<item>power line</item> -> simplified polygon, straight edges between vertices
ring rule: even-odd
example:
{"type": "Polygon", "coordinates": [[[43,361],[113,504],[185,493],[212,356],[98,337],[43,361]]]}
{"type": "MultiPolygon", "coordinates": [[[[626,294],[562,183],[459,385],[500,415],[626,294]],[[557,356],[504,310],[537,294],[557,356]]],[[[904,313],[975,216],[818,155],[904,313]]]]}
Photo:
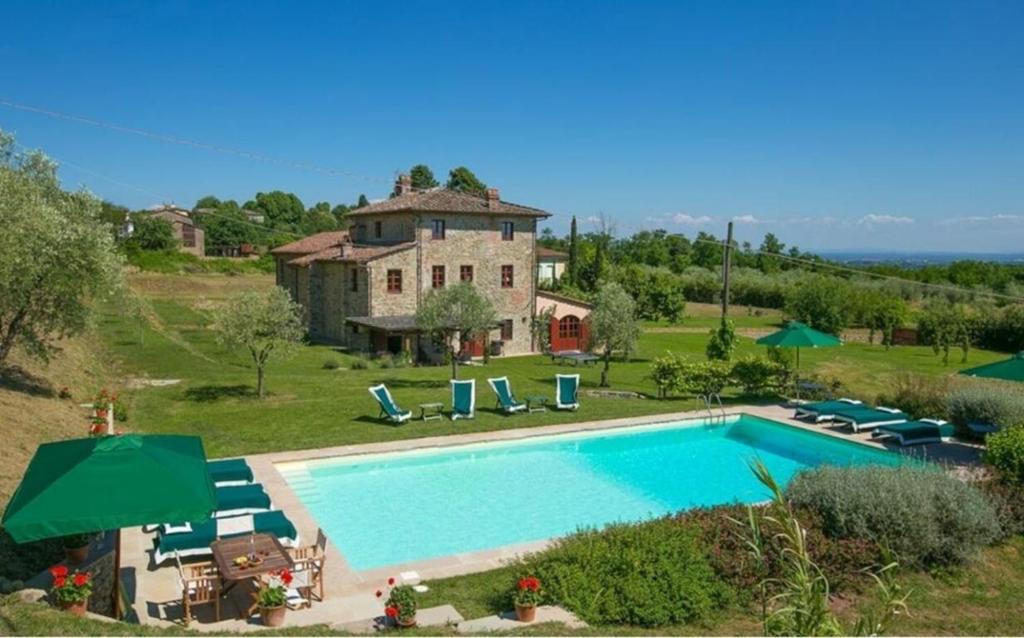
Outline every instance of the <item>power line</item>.
{"type": "Polygon", "coordinates": [[[258,152],[224,146],[217,144],[202,142],[138,128],[124,126],[95,119],[19,103],[0,97],[0,106],[62,120],[69,121],[138,136],[163,142],[196,148],[250,159],[310,172],[314,172],[339,177],[353,178],[375,183],[392,183],[389,179],[370,177],[352,172],[305,162],[298,162],[258,152]]]}
{"type": "MultiPolygon", "coordinates": [[[[1015,302],[1024,302],[1024,298],[991,291],[977,290],[951,284],[939,284],[919,281],[893,275],[888,275],[844,266],[834,263],[794,257],[782,254],[753,249],[749,252],[800,264],[870,277],[951,292],[964,293],[972,295],[980,295],[1009,300],[1015,302]]],[[[695,242],[707,243],[725,247],[725,241],[697,238],[693,238],[695,242]]]]}

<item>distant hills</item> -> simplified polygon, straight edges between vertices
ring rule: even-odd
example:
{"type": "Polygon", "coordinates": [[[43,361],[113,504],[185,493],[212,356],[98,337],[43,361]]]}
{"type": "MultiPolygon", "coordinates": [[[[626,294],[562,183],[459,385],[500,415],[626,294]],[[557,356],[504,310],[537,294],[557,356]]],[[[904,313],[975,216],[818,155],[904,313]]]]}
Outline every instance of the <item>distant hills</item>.
{"type": "Polygon", "coordinates": [[[983,253],[961,252],[909,252],[887,251],[835,251],[820,253],[823,258],[843,263],[857,265],[890,264],[908,267],[917,267],[946,264],[957,261],[970,260],[1004,263],[1017,263],[1024,264],[1024,253],[983,253]]]}

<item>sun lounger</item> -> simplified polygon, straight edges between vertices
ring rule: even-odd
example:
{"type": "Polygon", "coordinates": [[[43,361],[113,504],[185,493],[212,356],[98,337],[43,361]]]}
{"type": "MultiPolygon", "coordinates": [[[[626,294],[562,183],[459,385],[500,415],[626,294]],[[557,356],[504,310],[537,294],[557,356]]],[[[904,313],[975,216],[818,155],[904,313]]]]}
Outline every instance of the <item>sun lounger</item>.
{"type": "MultiPolygon", "coordinates": [[[[244,485],[220,487],[216,488],[217,510],[213,513],[213,518],[223,518],[268,511],[272,509],[271,500],[260,483],[244,485]]],[[[191,525],[187,523],[169,523],[158,526],[164,534],[182,533],[191,531],[191,525]]]]}
{"type": "Polygon", "coordinates": [[[499,378],[490,378],[487,380],[497,397],[496,407],[500,408],[505,412],[510,414],[525,410],[527,406],[523,403],[517,401],[512,393],[510,383],[507,377],[501,377],[499,378]]]}
{"type": "Polygon", "coordinates": [[[578,392],[580,381],[580,375],[576,374],[570,375],[556,374],[556,408],[561,409],[575,410],[579,408],[578,396],[578,392]]]}
{"type": "Polygon", "coordinates": [[[971,422],[967,424],[968,429],[974,434],[983,437],[998,432],[1002,429],[999,425],[992,423],[987,423],[971,422]]]}
{"type": "Polygon", "coordinates": [[[155,542],[154,562],[159,565],[177,555],[183,558],[211,554],[210,545],[215,540],[254,533],[274,534],[285,547],[298,547],[299,535],[291,521],[279,510],[260,513],[226,518],[212,519],[202,523],[192,524],[189,532],[166,534],[158,532],[155,542]]]}
{"type": "Polygon", "coordinates": [[[244,459],[225,459],[223,460],[208,461],[207,467],[216,486],[220,487],[250,484],[253,480],[253,472],[244,459]]]}
{"type": "Polygon", "coordinates": [[[922,419],[898,424],[880,426],[871,434],[875,438],[891,438],[899,442],[901,446],[929,443],[937,443],[949,440],[955,433],[955,426],[943,420],[933,419],[922,419]]]}
{"type": "Polygon", "coordinates": [[[892,425],[905,422],[911,419],[909,415],[897,409],[884,407],[876,408],[855,406],[835,411],[834,421],[849,425],[854,432],[859,432],[886,425],[892,425]]]}
{"type": "Polygon", "coordinates": [[[460,418],[471,419],[475,417],[475,379],[467,380],[451,380],[452,404],[452,410],[451,417],[453,421],[460,418]]]}
{"type": "Polygon", "coordinates": [[[834,419],[835,411],[839,410],[848,409],[855,406],[863,406],[862,402],[858,400],[846,398],[839,398],[841,399],[809,403],[800,405],[795,408],[794,418],[801,419],[808,419],[814,422],[830,421],[834,419]]]}
{"type": "Polygon", "coordinates": [[[400,424],[410,419],[412,415],[411,411],[401,410],[395,403],[390,393],[384,384],[381,384],[367,389],[380,405],[381,411],[378,418],[386,417],[394,423],[400,424]]]}

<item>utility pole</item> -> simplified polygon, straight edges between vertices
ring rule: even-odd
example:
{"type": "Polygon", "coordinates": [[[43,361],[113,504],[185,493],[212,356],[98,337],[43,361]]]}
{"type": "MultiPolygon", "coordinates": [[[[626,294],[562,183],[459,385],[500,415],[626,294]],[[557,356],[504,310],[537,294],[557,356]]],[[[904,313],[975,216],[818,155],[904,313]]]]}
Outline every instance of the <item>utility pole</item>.
{"type": "Polygon", "coordinates": [[[731,266],[731,256],[733,241],[733,222],[729,221],[727,229],[727,235],[724,247],[723,256],[723,271],[722,279],[723,283],[722,296],[722,319],[723,323],[728,319],[730,274],[731,266]]]}

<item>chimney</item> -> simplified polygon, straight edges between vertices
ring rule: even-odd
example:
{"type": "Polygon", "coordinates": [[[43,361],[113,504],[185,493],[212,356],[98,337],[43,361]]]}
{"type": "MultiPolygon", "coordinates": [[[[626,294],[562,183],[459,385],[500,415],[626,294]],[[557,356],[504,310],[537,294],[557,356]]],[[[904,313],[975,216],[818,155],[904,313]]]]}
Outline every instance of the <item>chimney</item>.
{"type": "Polygon", "coordinates": [[[413,193],[413,190],[411,176],[406,174],[400,174],[395,183],[394,196],[401,196],[413,193]]]}
{"type": "Polygon", "coordinates": [[[486,203],[489,208],[497,208],[500,202],[499,191],[497,188],[486,188],[486,203]]]}

